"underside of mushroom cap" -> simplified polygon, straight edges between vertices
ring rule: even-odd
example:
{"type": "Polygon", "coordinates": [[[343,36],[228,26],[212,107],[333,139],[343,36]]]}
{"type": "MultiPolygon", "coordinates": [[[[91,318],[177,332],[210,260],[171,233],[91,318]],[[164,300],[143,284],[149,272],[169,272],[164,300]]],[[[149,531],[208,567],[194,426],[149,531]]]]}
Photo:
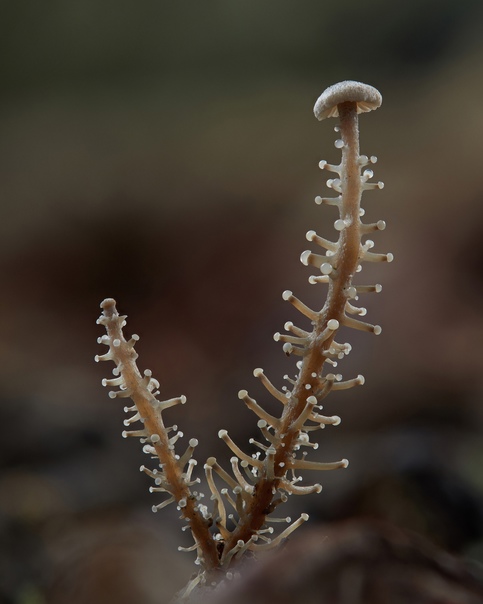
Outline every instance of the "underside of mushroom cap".
{"type": "Polygon", "coordinates": [[[378,108],[382,103],[382,97],[377,89],[369,85],[355,81],[347,80],[333,85],[326,89],[320,96],[316,102],[314,108],[314,113],[317,119],[320,120],[330,117],[337,117],[339,114],[338,105],[345,102],[357,102],[357,113],[364,113],[378,108]]]}

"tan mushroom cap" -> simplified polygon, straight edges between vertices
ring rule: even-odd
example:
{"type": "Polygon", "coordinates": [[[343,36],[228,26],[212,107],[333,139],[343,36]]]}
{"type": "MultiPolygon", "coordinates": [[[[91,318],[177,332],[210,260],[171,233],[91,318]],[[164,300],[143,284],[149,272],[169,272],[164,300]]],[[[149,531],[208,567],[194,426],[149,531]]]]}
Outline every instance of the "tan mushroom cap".
{"type": "Polygon", "coordinates": [[[357,102],[357,113],[364,113],[378,108],[382,103],[382,96],[377,89],[369,85],[355,81],[347,80],[333,85],[326,89],[320,96],[316,102],[314,108],[314,113],[317,119],[320,120],[330,117],[336,117],[339,115],[338,108],[338,104],[346,102],[357,102]]]}

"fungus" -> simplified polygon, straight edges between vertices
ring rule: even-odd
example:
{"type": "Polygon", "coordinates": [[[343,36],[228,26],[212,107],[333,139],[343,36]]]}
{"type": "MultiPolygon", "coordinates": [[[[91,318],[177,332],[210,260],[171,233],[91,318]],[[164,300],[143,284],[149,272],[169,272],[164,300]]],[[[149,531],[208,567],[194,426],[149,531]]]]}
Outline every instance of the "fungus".
{"type": "Polygon", "coordinates": [[[177,597],[176,602],[186,602],[198,583],[217,583],[223,576],[232,577],[231,566],[248,550],[265,550],[277,546],[309,518],[306,513],[272,539],[273,528],[264,526],[268,522],[291,522],[290,518],[269,518],[276,506],[287,501],[289,495],[305,495],[321,492],[321,484],[299,485],[298,471],[346,468],[349,462],[345,459],[327,463],[306,459],[307,452],[298,453],[302,447],[317,448],[318,444],[311,441],[312,433],[329,425],[336,426],[341,422],[340,416],[323,416],[321,402],[331,391],[345,390],[365,383],[362,375],[344,381],[341,374],[327,373],[324,364],[337,367],[338,361],[350,352],[351,344],[336,342],[337,332],[341,326],[379,334],[382,327],[356,319],[366,314],[365,308],[351,304],[362,294],[381,291],[381,285],[352,285],[354,275],[361,270],[363,262],[391,262],[392,254],[373,253],[373,240],[364,238],[371,233],[385,229],[385,221],[363,224],[360,204],[363,191],[382,188],[382,182],[371,182],[373,170],[364,168],[377,161],[375,156],[359,155],[358,114],[378,108],[383,100],[376,88],[357,82],[345,81],[328,88],[315,103],[314,114],[319,119],[339,116],[340,124],[335,130],[341,134],[334,146],[342,152],[339,164],[320,161],[319,167],[338,176],[327,181],[327,186],[336,192],[336,197],[316,197],[316,203],[337,206],[339,217],[334,223],[337,241],[326,240],[311,229],[306,238],[324,250],[323,254],[304,251],[301,256],[302,264],[316,268],[317,275],[310,278],[312,284],[329,284],[325,304],[317,312],[306,305],[288,289],[282,295],[311,325],[307,330],[289,321],[283,325],[288,334],[275,333],[274,339],[282,343],[284,352],[302,357],[296,364],[298,372],[294,379],[284,376],[291,386],[278,389],[258,367],[254,373],[269,394],[284,406],[277,416],[270,413],[243,389],[237,395],[257,417],[257,426],[265,440],[260,442],[252,438],[248,441],[259,449],[256,453],[245,453],[222,428],[218,434],[232,452],[230,474],[211,456],[203,467],[213,503],[212,510],[200,503],[203,493],[190,489],[201,480],[191,478],[197,462],[192,456],[199,442],[193,437],[182,455],[175,453],[175,444],[183,435],[176,426],[166,428],[163,413],[173,406],[187,403],[184,395],[164,400],[157,399],[159,384],[149,369],[141,373],[136,362],[137,353],[134,347],[140,337],[134,334],[128,341],[123,333],[127,318],[118,314],[113,298],[102,302],[103,315],[97,320],[108,332],[97,341],[108,347],[107,353],[96,357],[96,361],[114,361],[113,377],[102,381],[103,386],[117,389],[108,393],[111,398],[132,397],[133,404],[124,408],[131,416],[124,421],[126,427],[139,421],[139,428],[124,430],[123,437],[140,437],[144,452],[155,459],[155,469],[140,468],[155,481],[151,493],[166,493],[168,498],[153,507],[154,513],[173,503],[187,524],[182,529],[191,530],[194,543],[180,551],[197,551],[196,564],[202,568],[177,597]],[[227,514],[226,504],[233,508],[233,513],[227,514]],[[217,480],[225,484],[223,488],[217,487],[217,480]]]}

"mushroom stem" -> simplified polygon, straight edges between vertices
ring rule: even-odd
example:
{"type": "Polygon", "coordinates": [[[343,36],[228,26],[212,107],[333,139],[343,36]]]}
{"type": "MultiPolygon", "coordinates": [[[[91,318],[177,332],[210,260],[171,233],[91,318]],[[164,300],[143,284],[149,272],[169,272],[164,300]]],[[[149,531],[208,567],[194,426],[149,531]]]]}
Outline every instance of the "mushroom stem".
{"type": "MultiPolygon", "coordinates": [[[[342,201],[340,209],[340,218],[346,223],[346,227],[340,232],[334,264],[336,271],[329,281],[329,289],[324,307],[317,315],[314,327],[313,342],[303,360],[301,370],[293,390],[291,400],[295,402],[287,404],[282,418],[281,429],[286,434],[285,441],[294,437],[292,425],[304,407],[307,394],[306,385],[310,385],[311,391],[316,389],[316,379],[312,376],[319,375],[325,359],[324,352],[330,348],[335,332],[328,337],[321,337],[331,318],[341,323],[345,313],[345,308],[352,279],[359,263],[359,255],[361,238],[360,217],[359,217],[362,186],[360,175],[359,150],[358,105],[356,101],[343,101],[336,106],[340,122],[340,133],[342,142],[341,181],[342,201]]],[[[285,460],[277,458],[277,463],[285,460]]],[[[291,447],[287,441],[287,450],[291,447]]]]}
{"type": "Polygon", "coordinates": [[[345,102],[338,105],[340,124],[340,131],[343,143],[342,151],[341,174],[342,198],[341,217],[348,225],[342,232],[341,236],[340,247],[344,249],[344,262],[338,267],[340,283],[344,289],[349,284],[357,267],[360,242],[360,219],[359,214],[362,189],[360,177],[359,154],[359,136],[357,106],[357,102],[345,102]]]}
{"type": "Polygon", "coordinates": [[[361,237],[360,219],[359,215],[362,190],[360,171],[358,117],[358,102],[345,100],[337,105],[337,114],[340,119],[340,131],[342,142],[342,148],[341,177],[341,192],[340,219],[346,223],[340,233],[334,258],[335,274],[331,274],[327,299],[321,312],[309,311],[314,327],[310,342],[304,350],[301,367],[290,397],[285,405],[280,419],[275,426],[275,435],[279,444],[276,448],[273,457],[273,475],[269,474],[265,466],[260,469],[260,475],[256,488],[256,496],[250,500],[245,516],[251,520],[250,526],[244,519],[224,545],[229,550],[240,540],[247,541],[263,524],[267,510],[273,497],[273,490],[278,487],[285,474],[298,439],[300,428],[298,420],[306,407],[306,403],[311,392],[317,390],[319,376],[326,358],[324,353],[330,349],[336,329],[326,336],[327,327],[331,319],[338,325],[345,315],[345,308],[353,276],[358,266],[361,237]]]}

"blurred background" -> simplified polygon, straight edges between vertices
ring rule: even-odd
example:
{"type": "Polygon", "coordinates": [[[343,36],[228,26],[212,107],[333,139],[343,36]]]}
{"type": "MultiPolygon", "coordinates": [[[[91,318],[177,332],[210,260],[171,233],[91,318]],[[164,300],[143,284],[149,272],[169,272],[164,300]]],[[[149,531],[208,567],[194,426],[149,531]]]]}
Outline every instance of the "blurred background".
{"type": "Polygon", "coordinates": [[[256,419],[236,397],[240,387],[265,400],[252,369],[261,366],[278,386],[294,366],[271,336],[297,314],[280,296],[288,288],[312,307],[322,307],[326,289],[308,284],[309,270],[298,263],[309,228],[328,236],[336,217],[334,208],[315,206],[312,198],[327,191],[318,161],[338,162],[333,121],[316,122],[311,111],[316,98],[329,85],[348,78],[374,84],[385,97],[382,108],[361,118],[361,152],[379,157],[374,176],[387,184],[383,191],[364,194],[367,221],[386,219],[387,229],[376,237],[376,251],[395,253],[394,263],[366,267],[358,282],[383,283],[383,293],[367,298],[368,320],[383,325],[381,338],[359,333],[344,334],[354,350],[338,369],[348,378],[364,373],[366,386],[329,396],[324,410],[342,416],[342,425],[321,433],[315,460],[350,459],[349,469],[323,475],[324,493],[289,502],[286,513],[310,512],[313,523],[360,516],[381,518],[418,532],[445,549],[483,563],[483,169],[483,7],[478,0],[339,1],[309,0],[138,2],[25,0],[0,3],[0,232],[0,602],[10,604],[159,603],[173,594],[192,574],[194,556],[175,551],[190,540],[180,529],[173,506],[155,516],[149,511],[157,496],[148,494],[149,479],[137,470],[144,461],[138,442],[122,440],[123,402],[110,400],[99,382],[111,372],[109,364],[96,365],[99,304],[104,297],[116,297],[120,311],[129,315],[127,333],[141,334],[139,367],[153,369],[165,398],[185,393],[189,404],[166,413],[190,437],[198,438],[199,476],[204,458],[214,454],[226,465],[231,454],[216,435],[224,427],[239,444],[256,435],[256,419]]]}

